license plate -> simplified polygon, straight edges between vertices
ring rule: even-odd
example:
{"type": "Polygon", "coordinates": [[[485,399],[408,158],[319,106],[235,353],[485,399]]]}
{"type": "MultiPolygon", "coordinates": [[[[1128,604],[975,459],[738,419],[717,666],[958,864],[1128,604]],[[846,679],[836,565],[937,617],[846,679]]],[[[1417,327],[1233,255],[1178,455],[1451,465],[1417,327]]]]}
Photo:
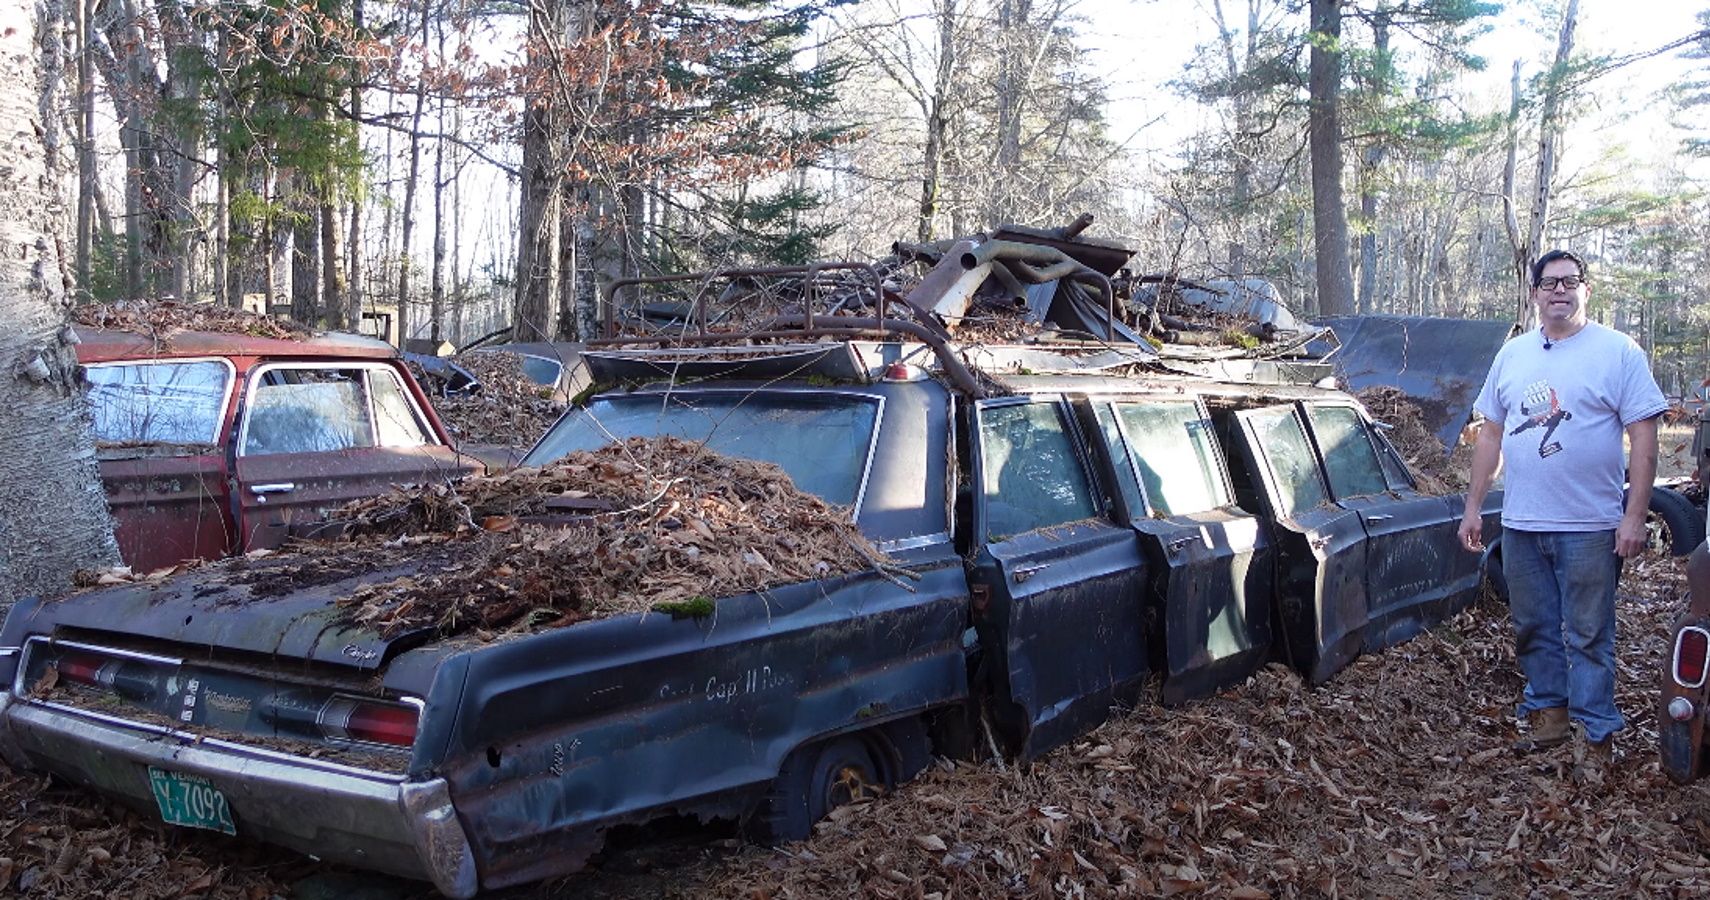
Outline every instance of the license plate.
{"type": "Polygon", "coordinates": [[[175,825],[219,831],[229,835],[235,835],[235,827],[226,798],[205,778],[152,767],[148,769],[151,788],[163,821],[175,825]]]}

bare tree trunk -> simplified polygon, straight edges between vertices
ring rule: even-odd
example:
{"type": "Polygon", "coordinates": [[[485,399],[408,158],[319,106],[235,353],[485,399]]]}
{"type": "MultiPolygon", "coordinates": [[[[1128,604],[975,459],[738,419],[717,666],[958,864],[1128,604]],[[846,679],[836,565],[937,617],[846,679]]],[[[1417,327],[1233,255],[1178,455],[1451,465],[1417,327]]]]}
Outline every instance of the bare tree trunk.
{"type": "Polygon", "coordinates": [[[66,321],[68,271],[62,258],[66,212],[58,195],[61,174],[60,85],[64,65],[61,29],[65,26],[63,6],[52,0],[27,7],[21,19],[0,30],[0,163],[7,176],[0,186],[0,244],[9,250],[0,256],[0,380],[6,381],[7,426],[0,429],[0,507],[7,511],[0,523],[0,603],[28,595],[56,595],[68,587],[74,570],[117,564],[118,553],[99,477],[86,402],[79,386],[75,355],[66,321]]]}
{"type": "MultiPolygon", "coordinates": [[[[452,168],[456,174],[451,180],[451,238],[449,242],[449,267],[451,279],[450,291],[452,299],[452,328],[453,340],[460,345],[469,339],[464,335],[466,306],[468,302],[466,291],[467,284],[462,271],[461,248],[464,237],[462,210],[462,170],[457,143],[452,143],[452,168]]],[[[455,137],[460,140],[463,134],[462,119],[462,106],[454,107],[452,131],[455,137]]]]}
{"type": "Polygon", "coordinates": [[[93,10],[93,0],[71,0],[76,28],[76,45],[78,49],[77,82],[77,107],[78,115],[77,158],[78,190],[76,230],[76,277],[79,294],[87,299],[91,286],[95,196],[97,182],[94,149],[94,111],[93,54],[89,48],[93,10]]]}
{"type": "Polygon", "coordinates": [[[143,196],[140,173],[141,164],[139,118],[134,102],[126,101],[120,103],[129,111],[121,114],[120,137],[126,161],[125,186],[125,231],[124,290],[127,298],[136,299],[145,296],[145,285],[143,279],[143,196]]]}
{"type": "Polygon", "coordinates": [[[346,305],[344,297],[345,283],[341,267],[343,255],[340,245],[340,231],[337,205],[323,201],[318,211],[322,293],[321,308],[330,329],[343,330],[349,327],[345,321],[346,305]]]}
{"type": "MultiPolygon", "coordinates": [[[[431,287],[430,338],[437,345],[442,338],[442,331],[446,315],[444,274],[446,253],[446,218],[444,206],[446,183],[444,172],[445,134],[445,108],[443,103],[438,105],[436,131],[440,136],[435,143],[433,167],[433,226],[432,257],[430,277],[431,287]]],[[[444,58],[444,24],[439,29],[439,54],[444,58]]]]}
{"type": "Polygon", "coordinates": [[[1561,26],[1555,62],[1545,81],[1546,88],[1540,121],[1539,146],[1535,190],[1528,230],[1526,246],[1529,252],[1523,262],[1528,263],[1542,251],[1548,223],[1555,168],[1560,111],[1567,89],[1565,82],[1573,46],[1579,0],[1568,0],[1561,26]]]}
{"type": "Polygon", "coordinates": [[[997,119],[995,181],[988,196],[988,219],[994,225],[1014,219],[1016,210],[1013,194],[1021,157],[1021,126],[1028,65],[1031,54],[1028,49],[1027,25],[1031,10],[1031,0],[998,0],[997,36],[999,41],[998,70],[995,88],[996,115],[997,119]]]}
{"type": "Polygon", "coordinates": [[[290,179],[290,200],[288,206],[292,213],[290,268],[290,298],[292,318],[306,324],[317,324],[320,316],[320,231],[317,214],[319,207],[308,195],[311,188],[306,177],[294,171],[290,179]]]}
{"type": "MultiPolygon", "coordinates": [[[[1359,240],[1359,262],[1357,307],[1362,314],[1371,312],[1378,279],[1377,239],[1378,235],[1378,173],[1388,149],[1380,136],[1362,152],[1360,175],[1361,230],[1359,240]]],[[[1386,5],[1381,5],[1371,24],[1373,31],[1373,53],[1381,65],[1389,50],[1389,22],[1386,5]]],[[[1384,87],[1381,81],[1371,86],[1374,93],[1380,93],[1384,87]]]]}
{"type": "MultiPolygon", "coordinates": [[[[410,129],[409,144],[410,160],[406,180],[401,229],[401,247],[398,255],[397,346],[402,348],[409,339],[411,295],[410,291],[411,271],[410,258],[412,247],[415,202],[419,178],[421,147],[421,126],[425,102],[425,82],[418,81],[410,129]]],[[[428,10],[424,7],[422,11],[422,37],[424,46],[429,36],[430,20],[428,10]]]]}
{"type": "MultiPolygon", "coordinates": [[[[357,191],[350,198],[348,210],[348,232],[346,246],[346,268],[348,279],[344,298],[346,327],[353,333],[360,333],[364,300],[362,229],[363,192],[357,191]]],[[[363,100],[362,77],[352,78],[349,101],[352,119],[360,123],[363,115],[363,100]]],[[[365,0],[352,0],[352,19],[353,29],[360,39],[366,35],[365,0]]],[[[360,132],[357,139],[360,144],[360,132]]]]}
{"type": "Polygon", "coordinates": [[[1318,309],[1321,315],[1348,315],[1354,312],[1354,293],[1349,256],[1348,227],[1341,180],[1342,168],[1339,115],[1341,9],[1343,0],[1311,0],[1312,44],[1309,73],[1310,110],[1309,115],[1309,144],[1313,201],[1314,245],[1318,309]]]}
{"type": "Polygon", "coordinates": [[[1510,83],[1511,98],[1507,124],[1507,143],[1501,190],[1502,195],[1505,231],[1510,245],[1510,268],[1515,288],[1515,321],[1525,323],[1528,319],[1529,306],[1526,287],[1526,270],[1532,252],[1520,234],[1516,204],[1517,156],[1519,136],[1519,119],[1521,106],[1520,61],[1516,60],[1512,67],[1510,83]]]}
{"type": "Polygon", "coordinates": [[[936,0],[936,18],[938,32],[939,50],[931,96],[923,98],[926,129],[920,203],[915,237],[922,242],[932,241],[942,179],[941,171],[948,123],[948,109],[956,63],[956,47],[955,40],[957,13],[956,0],[936,0]]]}
{"type": "Polygon", "coordinates": [[[218,305],[227,305],[240,309],[242,305],[241,291],[233,292],[230,282],[229,252],[230,244],[230,191],[231,177],[227,170],[226,154],[223,147],[216,146],[216,207],[214,213],[215,236],[212,254],[214,302],[218,305]]]}
{"type": "MultiPolygon", "coordinates": [[[[555,133],[558,124],[553,97],[545,92],[527,99],[522,122],[523,162],[521,172],[521,209],[516,272],[516,298],[513,313],[513,338],[521,341],[550,339],[555,332],[561,273],[560,252],[563,180],[561,160],[557,159],[555,133]]],[[[560,0],[533,0],[529,3],[528,53],[531,63],[545,65],[555,57],[562,28],[560,0]]]]}

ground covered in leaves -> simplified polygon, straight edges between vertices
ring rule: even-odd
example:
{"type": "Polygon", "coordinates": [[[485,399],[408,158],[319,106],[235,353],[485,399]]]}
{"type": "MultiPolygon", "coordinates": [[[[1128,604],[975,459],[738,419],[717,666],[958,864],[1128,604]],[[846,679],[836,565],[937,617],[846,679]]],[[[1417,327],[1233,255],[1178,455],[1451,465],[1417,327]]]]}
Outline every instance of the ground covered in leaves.
{"type": "MultiPolygon", "coordinates": [[[[1710,786],[1675,787],[1655,763],[1655,692],[1671,622],[1685,590],[1680,560],[1649,558],[1629,566],[1622,585],[1620,703],[1629,720],[1614,767],[1600,778],[1576,765],[1571,747],[1520,758],[1506,749],[1517,734],[1509,711],[1520,687],[1503,607],[1483,603],[1417,640],[1361,660],[1323,687],[1308,689],[1292,674],[1273,668],[1216,698],[1169,709],[1148,702],[1023,771],[993,764],[941,764],[888,797],[840,810],[807,842],[778,849],[739,846],[731,840],[701,840],[667,853],[630,852],[583,876],[501,894],[505,897],[973,898],[978,897],[1710,897],[1710,786]]],[[[35,897],[243,897],[300,896],[425,897],[424,886],[346,872],[247,843],[180,831],[37,776],[0,769],[0,891],[35,897]]]]}

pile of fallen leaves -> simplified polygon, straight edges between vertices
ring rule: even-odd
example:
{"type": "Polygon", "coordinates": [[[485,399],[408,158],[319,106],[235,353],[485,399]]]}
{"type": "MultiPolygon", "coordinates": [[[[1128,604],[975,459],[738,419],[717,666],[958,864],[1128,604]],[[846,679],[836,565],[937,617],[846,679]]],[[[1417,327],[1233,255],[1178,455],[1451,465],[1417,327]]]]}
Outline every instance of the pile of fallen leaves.
{"type": "MultiPolygon", "coordinates": [[[[472,373],[478,381],[478,388],[434,396],[434,407],[442,421],[459,441],[519,448],[529,448],[563,414],[565,403],[554,395],[554,386],[538,384],[524,375],[521,356],[509,352],[487,351],[458,356],[455,362],[472,373]]],[[[418,382],[423,380],[423,375],[417,371],[418,382]]]]}
{"type": "Polygon", "coordinates": [[[1421,493],[1441,495],[1464,491],[1467,487],[1471,447],[1458,444],[1453,453],[1446,451],[1436,434],[1426,427],[1424,417],[1417,401],[1397,388],[1389,386],[1372,386],[1354,393],[1375,420],[1394,427],[1387,432],[1388,439],[1401,455],[1415,476],[1421,493]]]}
{"type": "Polygon", "coordinates": [[[848,512],[798,489],[775,465],[723,456],[692,442],[664,437],[631,439],[594,451],[574,452],[547,467],[522,469],[358,500],[332,517],[350,535],[347,541],[303,546],[294,556],[409,561],[411,574],[364,585],[343,601],[353,621],[388,632],[427,625],[447,635],[471,630],[497,632],[557,627],[585,619],[656,609],[689,613],[708,611],[715,598],[890,565],[855,527],[848,512]]]}
{"type": "Polygon", "coordinates": [[[1703,896],[1710,891],[1710,788],[1676,786],[1661,774],[1655,758],[1657,689],[1672,619],[1684,589],[1679,560],[1649,558],[1628,567],[1621,603],[1619,702],[1628,719],[1613,769],[1601,774],[1577,761],[1572,745],[1522,758],[1508,748],[1517,735],[1511,710],[1521,688],[1505,607],[1483,603],[1414,641],[1362,658],[1323,687],[1311,688],[1277,665],[1216,698],[1170,709],[1149,701],[1023,771],[990,763],[941,765],[887,798],[837,812],[809,842],[779,850],[745,850],[690,878],[674,877],[666,896],[821,897],[1345,897],[1703,896]]]}
{"type": "Polygon", "coordinates": [[[284,340],[302,340],[313,336],[312,330],[300,323],[212,303],[184,303],[173,301],[118,301],[111,303],[78,304],[72,308],[72,318],[76,324],[99,329],[131,332],[164,339],[179,331],[230,333],[284,340]]]}
{"type": "MultiPolygon", "coordinates": [[[[1318,689],[1275,667],[1215,698],[1169,709],[1150,701],[1021,771],[1011,765],[943,763],[886,797],[837,810],[809,841],[774,850],[726,841],[631,850],[578,877],[505,893],[511,898],[588,897],[942,898],[1009,897],[1693,897],[1710,893],[1710,785],[1675,786],[1656,764],[1655,709],[1669,626],[1685,590],[1680,560],[1649,558],[1631,564],[1623,577],[1618,697],[1630,727],[1617,738],[1618,761],[1598,782],[1576,766],[1571,746],[1520,758],[1507,749],[1517,736],[1511,712],[1520,687],[1505,607],[1485,602],[1412,642],[1363,658],[1318,689]]],[[[166,826],[85,792],[0,767],[0,892],[54,898],[311,896],[431,897],[426,885],[347,872],[280,850],[166,826]]]]}

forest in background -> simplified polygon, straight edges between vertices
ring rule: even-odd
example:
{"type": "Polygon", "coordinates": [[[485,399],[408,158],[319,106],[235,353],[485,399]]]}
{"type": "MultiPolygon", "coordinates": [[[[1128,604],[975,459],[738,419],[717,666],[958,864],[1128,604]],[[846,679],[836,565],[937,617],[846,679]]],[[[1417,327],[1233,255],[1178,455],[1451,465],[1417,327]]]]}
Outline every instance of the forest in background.
{"type": "Polygon", "coordinates": [[[1006,222],[1053,227],[1091,211],[1097,234],[1130,242],[1144,272],[1270,278],[1297,310],[1526,319],[1521,271],[1541,247],[1571,245],[1594,262],[1593,314],[1641,340],[1670,394],[1692,393],[1710,364],[1710,205],[1700,175],[1710,143],[1686,129],[1664,165],[1613,150],[1565,170],[1559,161],[1589,109],[1662,106],[1686,123],[1710,105],[1710,8],[1692,33],[1658,34],[1645,50],[1614,56],[1579,32],[1580,0],[1205,0],[1194,5],[1213,35],[1183,71],[1158,74],[1159,91],[1204,113],[1168,154],[1139,154],[1113,127],[1112,85],[1089,64],[1085,38],[1100,27],[1091,9],[1067,0],[730,0],[66,0],[60,31],[66,195],[68,280],[82,299],[178,297],[250,306],[325,326],[460,344],[509,323],[520,338],[587,338],[597,321],[598,285],[620,277],[676,270],[884,256],[894,240],[927,241],[982,231],[1006,222]],[[1614,74],[1682,56],[1704,68],[1654,97],[1612,96],[1614,74]],[[1510,60],[1480,60],[1471,47],[1493,25],[1520,15],[1541,24],[1510,60]],[[1506,102],[1493,103],[1469,86],[1490,65],[1510,66],[1506,102]]]}

